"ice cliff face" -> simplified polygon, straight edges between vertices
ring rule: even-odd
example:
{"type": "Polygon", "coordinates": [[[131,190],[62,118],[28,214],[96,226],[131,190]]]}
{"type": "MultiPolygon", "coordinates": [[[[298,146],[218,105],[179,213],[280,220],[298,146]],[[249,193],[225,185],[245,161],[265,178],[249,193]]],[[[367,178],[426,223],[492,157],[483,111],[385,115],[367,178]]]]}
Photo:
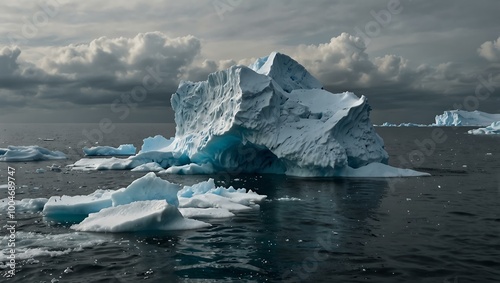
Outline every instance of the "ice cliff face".
{"type": "Polygon", "coordinates": [[[446,111],[442,114],[435,117],[435,125],[440,126],[487,126],[493,123],[493,122],[500,121],[500,114],[491,114],[479,111],[470,112],[462,110],[452,110],[450,111],[446,111]]]}
{"type": "MultiPolygon", "coordinates": [[[[171,100],[177,126],[175,139],[166,150],[172,152],[173,159],[198,164],[211,164],[215,170],[225,170],[239,168],[240,172],[279,173],[298,176],[330,176],[341,175],[347,167],[356,168],[375,162],[386,163],[388,156],[383,147],[383,141],[376,133],[369,118],[370,107],[364,96],[360,98],[349,92],[335,94],[323,90],[321,84],[302,66],[288,56],[273,52],[270,56],[259,59],[250,67],[234,66],[226,70],[210,74],[207,81],[195,83],[191,82],[182,82],[171,100]]],[[[136,159],[140,159],[140,153],[136,159]]]]}

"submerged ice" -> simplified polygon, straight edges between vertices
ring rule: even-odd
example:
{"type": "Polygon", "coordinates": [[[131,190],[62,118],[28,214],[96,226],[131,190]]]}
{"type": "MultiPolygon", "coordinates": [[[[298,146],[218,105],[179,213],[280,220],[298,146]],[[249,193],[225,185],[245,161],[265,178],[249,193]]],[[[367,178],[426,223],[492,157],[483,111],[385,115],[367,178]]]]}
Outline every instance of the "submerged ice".
{"type": "MultiPolygon", "coordinates": [[[[101,160],[83,159],[75,163],[74,169],[132,169],[147,164],[155,163],[165,169],[162,173],[189,174],[206,174],[222,171],[245,173],[271,173],[307,177],[348,176],[356,170],[372,164],[370,169],[362,172],[371,172],[370,177],[400,176],[408,172],[385,166],[380,170],[373,170],[373,164],[387,164],[388,155],[384,148],[383,141],[374,130],[369,115],[371,109],[365,96],[359,97],[350,92],[330,93],[301,65],[286,55],[274,52],[270,55],[259,59],[249,67],[243,66],[233,66],[228,69],[210,74],[207,81],[197,82],[182,81],[171,99],[171,105],[175,112],[176,136],[170,139],[159,136],[145,139],[141,150],[137,155],[124,159],[101,160]],[[386,175],[376,175],[383,171],[386,175]]],[[[410,176],[426,174],[411,171],[410,176]]],[[[150,164],[140,169],[147,170],[150,164]]]]}
{"type": "Polygon", "coordinates": [[[157,177],[153,172],[148,174],[132,182],[128,187],[117,190],[99,190],[89,195],[71,196],[53,196],[46,203],[43,209],[43,214],[47,219],[62,222],[79,222],[70,228],[80,231],[109,232],[125,232],[151,230],[183,230],[200,228],[210,226],[210,224],[189,218],[205,219],[210,218],[222,218],[234,216],[234,212],[258,208],[258,203],[267,197],[245,189],[217,187],[213,179],[191,186],[182,187],[157,177]]]}

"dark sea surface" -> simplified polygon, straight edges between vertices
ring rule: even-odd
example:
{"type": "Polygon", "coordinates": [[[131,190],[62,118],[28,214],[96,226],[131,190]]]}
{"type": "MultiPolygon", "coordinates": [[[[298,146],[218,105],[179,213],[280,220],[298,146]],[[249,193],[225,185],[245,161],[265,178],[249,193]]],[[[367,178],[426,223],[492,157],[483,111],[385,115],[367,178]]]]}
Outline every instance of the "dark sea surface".
{"type": "MultiPolygon", "coordinates": [[[[21,213],[16,214],[17,273],[12,279],[0,278],[2,282],[283,282],[500,282],[500,137],[467,135],[468,128],[377,128],[377,132],[384,138],[391,165],[407,167],[431,173],[433,177],[393,179],[308,179],[271,175],[249,175],[221,174],[210,176],[191,176],[161,175],[163,179],[187,185],[214,178],[219,185],[248,188],[269,196],[268,200],[262,203],[259,210],[241,213],[230,219],[210,220],[212,227],[190,231],[175,232],[106,234],[74,232],[68,224],[45,221],[41,214],[21,213]]],[[[87,139],[81,131],[91,132],[92,143],[115,146],[130,142],[140,148],[143,138],[159,134],[170,137],[176,129],[173,124],[116,124],[113,131],[103,134],[97,124],[0,124],[0,148],[10,145],[37,145],[67,153],[69,160],[59,161],[0,163],[0,185],[7,183],[7,166],[16,168],[17,199],[93,193],[97,189],[119,189],[145,174],[126,171],[106,171],[88,172],[72,171],[35,173],[36,169],[56,164],[69,165],[81,158],[81,141],[87,139]]],[[[0,210],[0,251],[7,252],[7,213],[0,210]]],[[[0,198],[7,198],[7,189],[0,189],[0,198]]],[[[8,269],[0,269],[4,275],[8,269]]]]}

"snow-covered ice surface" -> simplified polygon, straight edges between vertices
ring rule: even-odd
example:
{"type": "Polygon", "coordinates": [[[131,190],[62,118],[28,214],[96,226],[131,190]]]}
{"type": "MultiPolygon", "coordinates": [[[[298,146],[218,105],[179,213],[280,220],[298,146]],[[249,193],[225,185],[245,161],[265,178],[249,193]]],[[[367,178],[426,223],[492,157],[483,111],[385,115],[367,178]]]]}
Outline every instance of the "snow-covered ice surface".
{"type": "Polygon", "coordinates": [[[157,151],[161,151],[165,149],[173,142],[174,138],[167,139],[164,137],[160,135],[156,135],[155,137],[149,137],[143,140],[143,145],[140,150],[139,153],[146,152],[157,151]]]}
{"type": "Polygon", "coordinates": [[[494,122],[490,125],[484,128],[480,128],[471,130],[468,131],[469,134],[478,135],[491,135],[500,134],[500,121],[495,121],[497,122],[494,122]]]}
{"type": "Polygon", "coordinates": [[[66,159],[66,155],[59,151],[52,151],[42,147],[34,145],[35,146],[9,146],[6,148],[0,148],[0,161],[7,162],[19,162],[34,161],[53,160],[57,160],[66,159]]]}
{"type": "Polygon", "coordinates": [[[116,148],[115,147],[107,146],[102,146],[90,147],[92,148],[85,147],[83,148],[83,152],[88,156],[107,156],[128,155],[135,155],[136,153],[136,148],[134,145],[130,144],[123,144],[116,148]]]}
{"type": "Polygon", "coordinates": [[[177,197],[177,193],[181,188],[181,186],[162,179],[158,177],[153,173],[148,173],[148,174],[134,181],[127,187],[113,192],[111,196],[113,206],[128,204],[136,201],[155,200],[166,200],[171,205],[176,207],[180,204],[177,197]]]}
{"type": "Polygon", "coordinates": [[[107,232],[125,232],[138,231],[161,230],[185,230],[201,228],[211,226],[210,224],[196,220],[183,218],[183,216],[175,206],[169,204],[164,200],[153,200],[151,201],[139,201],[114,207],[106,208],[96,213],[92,213],[85,219],[81,223],[71,226],[72,229],[82,231],[107,232]]]}
{"type": "Polygon", "coordinates": [[[47,219],[63,222],[79,222],[70,228],[80,231],[107,232],[122,232],[160,230],[178,230],[195,229],[210,226],[210,224],[189,218],[225,218],[234,216],[233,212],[257,209],[259,203],[267,197],[245,189],[216,187],[213,179],[190,186],[181,187],[180,185],[171,183],[158,177],[153,172],[148,174],[132,182],[128,187],[117,190],[99,190],[89,195],[83,196],[53,196],[48,200],[43,209],[43,213],[47,219]]]}
{"type": "MultiPolygon", "coordinates": [[[[171,99],[171,105],[175,112],[176,136],[170,139],[159,136],[145,139],[141,150],[137,155],[124,159],[83,159],[75,163],[73,168],[87,170],[114,169],[131,169],[153,162],[166,169],[163,173],[188,174],[206,174],[237,169],[241,173],[270,173],[306,177],[346,176],[355,169],[371,164],[387,163],[388,155],[384,148],[383,141],[376,133],[369,118],[370,107],[365,96],[359,97],[349,92],[335,94],[324,90],[322,85],[301,65],[286,55],[274,52],[270,55],[259,59],[249,67],[237,66],[210,74],[207,81],[197,82],[182,81],[171,99]]],[[[379,177],[398,176],[406,172],[409,176],[426,175],[385,166],[378,171],[393,172],[379,177]]],[[[373,164],[368,171],[374,173],[373,164]]]]}
{"type": "Polygon", "coordinates": [[[487,126],[493,123],[493,122],[500,121],[500,114],[493,114],[477,111],[470,112],[462,110],[452,110],[450,111],[446,111],[442,114],[435,117],[435,125],[440,126],[487,126]]]}
{"type": "Polygon", "coordinates": [[[104,208],[110,207],[112,204],[111,194],[115,191],[107,190],[98,190],[89,195],[67,196],[51,196],[43,209],[43,214],[48,217],[62,221],[71,221],[76,217],[85,217],[91,213],[97,212],[104,208]]]}

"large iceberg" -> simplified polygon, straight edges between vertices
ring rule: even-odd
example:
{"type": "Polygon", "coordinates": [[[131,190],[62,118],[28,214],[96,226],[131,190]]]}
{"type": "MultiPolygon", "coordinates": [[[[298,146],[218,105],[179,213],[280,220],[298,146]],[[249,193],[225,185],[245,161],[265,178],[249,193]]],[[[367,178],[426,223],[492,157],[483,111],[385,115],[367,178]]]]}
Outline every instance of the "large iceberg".
{"type": "Polygon", "coordinates": [[[0,161],[7,162],[34,161],[53,160],[57,160],[66,159],[66,155],[59,151],[52,151],[42,147],[34,145],[36,146],[8,146],[8,148],[0,148],[0,161]]]}
{"type": "MultiPolygon", "coordinates": [[[[388,155],[384,148],[383,141],[374,130],[369,115],[371,109],[365,96],[358,97],[351,92],[330,93],[301,65],[286,55],[274,52],[270,55],[259,59],[249,67],[235,66],[210,74],[207,81],[197,82],[182,81],[171,99],[171,105],[175,112],[176,134],[172,140],[159,137],[145,139],[141,151],[135,156],[125,159],[102,160],[84,159],[75,163],[74,169],[131,169],[153,161],[166,169],[165,173],[194,174],[205,174],[222,171],[245,173],[270,173],[306,177],[355,176],[385,172],[385,175],[370,175],[370,177],[405,176],[406,172],[387,166],[380,170],[363,170],[368,164],[387,164],[388,155]],[[355,172],[358,168],[362,170],[359,175],[355,172]]],[[[410,175],[428,175],[412,171],[410,175]]]]}
{"type": "Polygon", "coordinates": [[[500,121],[495,121],[497,122],[494,122],[490,125],[484,128],[480,128],[471,130],[468,131],[469,134],[480,135],[491,135],[500,134],[500,121]]]}
{"type": "Polygon", "coordinates": [[[453,110],[449,111],[444,111],[444,113],[435,117],[435,125],[440,126],[487,126],[493,123],[493,122],[500,121],[500,114],[492,114],[475,110],[477,111],[470,112],[462,110],[453,110]]]}
{"type": "Polygon", "coordinates": [[[117,190],[99,190],[89,195],[71,196],[53,196],[44,204],[43,213],[47,220],[55,220],[59,222],[79,222],[70,228],[80,231],[109,232],[125,232],[151,230],[183,230],[200,228],[210,226],[210,224],[189,218],[205,219],[210,218],[224,218],[234,216],[234,212],[256,209],[259,203],[267,197],[251,191],[252,190],[217,187],[213,179],[190,186],[182,187],[157,177],[153,172],[148,174],[132,182],[128,187],[117,190]]]}

